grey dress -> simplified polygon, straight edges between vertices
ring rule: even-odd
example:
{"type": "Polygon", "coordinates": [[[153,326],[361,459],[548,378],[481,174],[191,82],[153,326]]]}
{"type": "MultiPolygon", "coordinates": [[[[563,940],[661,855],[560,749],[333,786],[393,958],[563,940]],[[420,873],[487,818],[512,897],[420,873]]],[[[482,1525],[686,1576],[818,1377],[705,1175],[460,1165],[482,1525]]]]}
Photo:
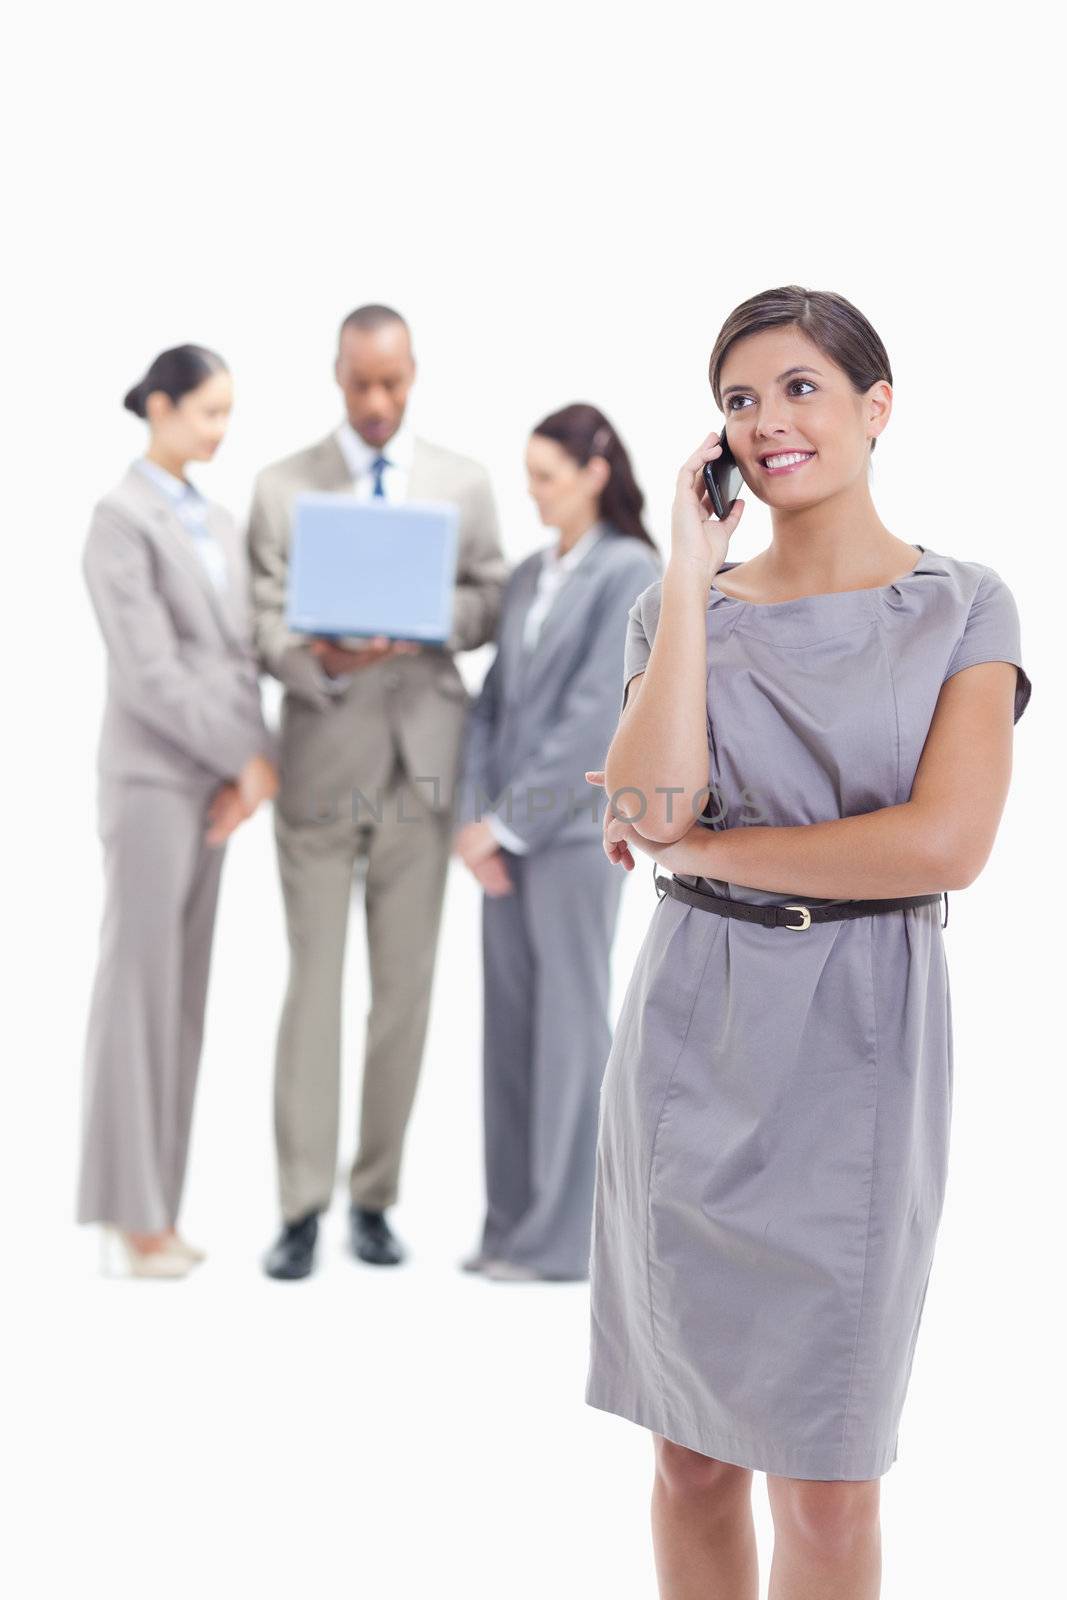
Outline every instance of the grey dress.
{"type": "MultiPolygon", "coordinates": [[[[952,1096],[952,1039],[949,983],[939,904],[790,931],[719,917],[666,896],[654,907],[617,1024],[601,1092],[590,1280],[591,1334],[586,1400],[710,1457],[774,1474],[831,1480],[879,1477],[892,1463],[944,1198],[952,1096]]],[[[882,588],[815,595],[761,606],[710,589],[708,609],[708,733],[714,826],[801,825],[864,813],[907,801],[942,683],[958,670],[993,659],[1017,665],[1016,722],[1030,698],[1014,597],[995,571],[921,548],[914,571],[882,588]]],[[[658,581],[644,590],[630,611],[623,682],[646,666],[661,604],[658,581]]],[[[681,880],[723,896],[761,904],[828,901],[689,876],[681,880]]]]}

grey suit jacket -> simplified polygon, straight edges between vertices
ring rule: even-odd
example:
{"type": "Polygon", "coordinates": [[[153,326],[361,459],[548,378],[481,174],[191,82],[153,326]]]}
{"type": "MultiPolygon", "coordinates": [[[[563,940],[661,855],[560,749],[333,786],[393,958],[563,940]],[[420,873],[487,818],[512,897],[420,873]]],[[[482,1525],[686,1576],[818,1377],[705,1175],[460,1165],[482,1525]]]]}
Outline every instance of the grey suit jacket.
{"type": "Polygon", "coordinates": [[[585,783],[584,771],[601,769],[617,724],[629,609],[640,592],[661,575],[661,561],[652,546],[610,527],[567,578],[546,615],[533,651],[523,648],[523,623],[536,590],[542,554],[538,551],[515,568],[505,589],[496,656],[471,711],[465,738],[456,816],[458,825],[480,818],[491,808],[533,851],[546,845],[600,840],[604,792],[585,783]]]}
{"type": "Polygon", "coordinates": [[[416,437],[408,487],[408,497],[453,501],[460,509],[460,530],[453,631],[442,649],[431,648],[356,670],[342,692],[323,688],[319,666],[308,650],[306,637],[290,632],[284,622],[293,499],[299,491],[313,489],[343,491],[351,488],[351,474],[334,434],[262,470],[255,483],[249,526],[255,640],[262,664],[285,685],[281,717],[280,789],[276,804],[285,819],[297,824],[327,817],[374,801],[389,779],[397,749],[425,801],[436,811],[448,811],[452,802],[469,695],[453,660],[454,652],[476,648],[493,638],[508,568],[500,546],[496,511],[488,476],[480,464],[416,437]]]}
{"type": "Polygon", "coordinates": [[[221,505],[209,504],[207,521],[226,554],[229,583],[225,596],[216,591],[166,496],[132,464],[122,480],[95,505],[83,554],[83,571],[107,649],[107,698],[98,749],[99,775],[197,789],[234,777],[256,752],[276,758],[275,740],[262,719],[256,654],[251,640],[247,590],[247,561],[239,528],[221,505]]]}

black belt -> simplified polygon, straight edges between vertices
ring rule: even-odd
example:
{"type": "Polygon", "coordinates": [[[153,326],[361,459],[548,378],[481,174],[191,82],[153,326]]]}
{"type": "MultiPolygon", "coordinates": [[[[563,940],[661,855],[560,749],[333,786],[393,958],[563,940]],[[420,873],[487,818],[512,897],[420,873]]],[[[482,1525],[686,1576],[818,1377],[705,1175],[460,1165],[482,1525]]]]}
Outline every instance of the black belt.
{"type": "MultiPolygon", "coordinates": [[[[777,905],[757,905],[752,903],[732,900],[684,885],[675,878],[659,875],[654,871],[654,882],[660,900],[666,894],[695,907],[728,917],[772,927],[784,927],[793,931],[805,931],[811,924],[850,919],[938,903],[942,898],[942,893],[892,899],[851,900],[832,905],[809,907],[803,904],[777,905]],[[788,920],[792,913],[799,913],[801,921],[788,920]]],[[[946,926],[948,918],[948,892],[943,892],[945,903],[945,920],[940,926],[946,926]]]]}

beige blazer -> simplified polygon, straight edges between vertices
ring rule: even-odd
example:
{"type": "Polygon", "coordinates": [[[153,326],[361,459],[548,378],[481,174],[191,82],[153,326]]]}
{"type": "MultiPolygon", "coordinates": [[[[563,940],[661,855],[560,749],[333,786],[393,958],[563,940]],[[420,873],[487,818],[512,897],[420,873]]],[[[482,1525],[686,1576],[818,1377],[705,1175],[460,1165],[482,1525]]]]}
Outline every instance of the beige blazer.
{"type": "Polygon", "coordinates": [[[240,530],[224,507],[210,504],[207,521],[226,554],[229,583],[225,596],[214,589],[188,534],[163,492],[132,464],[125,475],[95,506],[83,554],[83,571],[107,649],[107,696],[98,749],[99,775],[193,789],[235,777],[253,753],[276,757],[275,741],[262,719],[257,662],[250,629],[247,559],[240,530]]]}
{"type": "Polygon", "coordinates": [[[255,641],[263,667],[285,685],[281,716],[280,787],[276,805],[286,820],[299,824],[351,810],[356,789],[371,806],[388,782],[397,751],[428,804],[439,813],[452,810],[469,697],[453,659],[455,652],[477,648],[494,637],[508,567],[500,546],[496,510],[487,472],[477,463],[416,436],[407,497],[453,501],[460,509],[460,530],[453,631],[445,645],[356,670],[344,690],[328,691],[306,638],[286,629],[285,610],[292,511],[295,495],[302,490],[348,490],[353,480],[336,438],[332,436],[268,467],[256,479],[248,531],[255,641]]]}

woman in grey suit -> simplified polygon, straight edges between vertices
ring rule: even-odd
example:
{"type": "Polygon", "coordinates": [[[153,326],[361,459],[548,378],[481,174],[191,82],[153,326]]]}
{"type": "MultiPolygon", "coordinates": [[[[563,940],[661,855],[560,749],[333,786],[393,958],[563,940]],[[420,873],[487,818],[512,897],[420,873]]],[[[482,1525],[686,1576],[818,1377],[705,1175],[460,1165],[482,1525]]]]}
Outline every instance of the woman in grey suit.
{"type": "Polygon", "coordinates": [[[87,1031],[78,1221],[103,1223],[122,1244],[130,1272],[137,1276],[177,1277],[203,1256],[176,1232],[200,1053],[210,954],[225,840],[276,788],[273,739],[262,719],[255,657],[248,639],[243,542],[229,513],[203,498],[184,475],[188,462],[211,460],[223,438],[232,403],[232,380],[220,356],[187,344],[161,353],[124,403],[150,425],[147,450],[95,507],[84,553],[84,573],[107,649],[108,692],[98,752],[98,814],[106,881],[100,952],[87,1031]]]}
{"type": "Polygon", "coordinates": [[[600,410],[578,403],[547,417],[534,429],[527,446],[528,485],[543,523],[559,531],[557,541],[519,564],[505,586],[495,657],[467,723],[454,850],[483,885],[485,1175],[487,1206],[479,1251],[463,1265],[495,1279],[584,1279],[588,1274],[600,1081],[612,1040],[608,1014],[610,958],[622,880],[604,856],[596,797],[583,776],[601,763],[617,723],[618,684],[630,606],[659,573],[659,557],[641,519],[643,500],[622,441],[600,410]]]}

